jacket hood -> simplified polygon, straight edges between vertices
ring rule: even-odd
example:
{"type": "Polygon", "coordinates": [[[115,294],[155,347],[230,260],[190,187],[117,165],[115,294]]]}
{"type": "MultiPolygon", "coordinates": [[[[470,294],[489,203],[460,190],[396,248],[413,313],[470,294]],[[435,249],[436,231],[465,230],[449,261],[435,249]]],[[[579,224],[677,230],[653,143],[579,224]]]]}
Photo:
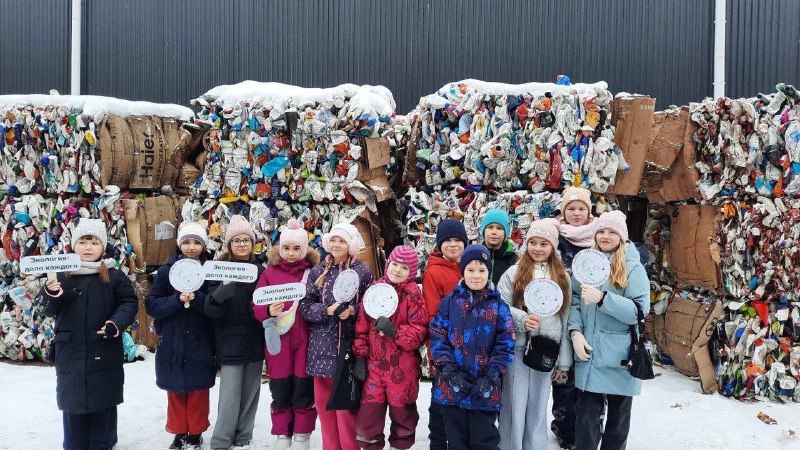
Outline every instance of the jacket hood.
{"type": "Polygon", "coordinates": [[[394,287],[398,294],[402,292],[407,292],[417,288],[417,284],[414,280],[410,280],[402,282],[398,284],[392,283],[389,279],[388,275],[384,274],[381,278],[373,282],[373,285],[379,283],[384,283],[394,287]]]}
{"type": "MultiPolygon", "coordinates": [[[[269,266],[278,266],[281,260],[280,253],[280,246],[272,246],[268,253],[268,257],[267,261],[269,266]]],[[[309,247],[307,251],[305,258],[313,267],[320,263],[321,257],[317,250],[309,247]]]]}
{"type": "Polygon", "coordinates": [[[503,301],[495,287],[494,283],[489,279],[486,286],[482,291],[474,291],[467,286],[465,280],[461,279],[453,292],[459,296],[468,296],[473,293],[484,293],[479,301],[503,301]]]}
{"type": "Polygon", "coordinates": [[[634,243],[630,241],[625,241],[625,255],[626,263],[631,264],[629,263],[635,262],[641,264],[641,255],[638,249],[634,243]]]}
{"type": "Polygon", "coordinates": [[[498,254],[495,256],[505,257],[511,254],[516,254],[516,247],[514,243],[510,239],[506,239],[501,245],[498,249],[494,249],[487,248],[492,255],[498,254]]]}
{"type": "Polygon", "coordinates": [[[442,253],[439,250],[429,255],[427,268],[435,266],[441,266],[458,271],[460,274],[460,267],[459,262],[451,261],[443,257],[442,253]]]}
{"type": "MultiPolygon", "coordinates": [[[[178,261],[178,260],[186,258],[179,249],[174,256],[166,263],[171,265],[178,261]]],[[[212,255],[206,251],[203,251],[200,255],[199,262],[202,264],[208,261],[213,259],[212,255]]]]}

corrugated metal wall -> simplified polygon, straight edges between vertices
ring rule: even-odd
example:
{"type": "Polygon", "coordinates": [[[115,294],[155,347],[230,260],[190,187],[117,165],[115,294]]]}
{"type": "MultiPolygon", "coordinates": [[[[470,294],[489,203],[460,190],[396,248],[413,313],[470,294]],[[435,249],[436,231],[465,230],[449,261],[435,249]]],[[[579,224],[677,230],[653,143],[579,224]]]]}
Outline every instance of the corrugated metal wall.
{"type": "MultiPolygon", "coordinates": [[[[252,79],[310,86],[330,86],[346,82],[387,85],[394,93],[400,114],[409,111],[422,96],[433,92],[445,83],[469,77],[502,82],[552,81],[559,73],[568,73],[574,82],[607,81],[611,90],[647,93],[657,98],[659,108],[701,99],[712,94],[713,42],[713,1],[573,0],[556,2],[545,0],[400,0],[391,2],[367,0],[239,0],[231,3],[212,0],[84,0],[82,93],[183,104],[216,85],[252,79]]],[[[800,64],[800,2],[793,0],[729,0],[728,17],[727,92],[734,96],[770,91],[777,81],[799,82],[800,64]]],[[[0,74],[0,93],[23,92],[42,93],[53,87],[65,93],[69,86],[70,2],[0,0],[0,54],[4,61],[18,61],[0,74]]]]}
{"type": "Polygon", "coordinates": [[[774,92],[776,83],[785,82],[800,87],[800,0],[728,0],[727,22],[726,69],[726,95],[733,97],[750,97],[761,91],[766,94],[774,92]]]}
{"type": "Polygon", "coordinates": [[[607,80],[612,91],[642,91],[660,98],[662,104],[681,103],[711,94],[712,10],[707,1],[675,0],[669,2],[615,1],[574,1],[568,2],[504,0],[428,0],[381,2],[369,0],[295,0],[218,2],[213,0],[179,2],[114,0],[101,2],[89,0],[86,12],[84,92],[183,104],[216,85],[252,79],[310,86],[330,86],[346,82],[387,85],[394,93],[400,113],[410,110],[421,96],[433,92],[447,82],[471,77],[503,82],[552,81],[559,73],[568,73],[574,82],[607,80]]]}
{"type": "Polygon", "coordinates": [[[3,67],[0,71],[0,93],[8,94],[46,93],[51,89],[56,89],[62,93],[69,93],[70,83],[70,48],[71,18],[69,1],[35,0],[0,0],[0,61],[3,61],[3,67]]]}

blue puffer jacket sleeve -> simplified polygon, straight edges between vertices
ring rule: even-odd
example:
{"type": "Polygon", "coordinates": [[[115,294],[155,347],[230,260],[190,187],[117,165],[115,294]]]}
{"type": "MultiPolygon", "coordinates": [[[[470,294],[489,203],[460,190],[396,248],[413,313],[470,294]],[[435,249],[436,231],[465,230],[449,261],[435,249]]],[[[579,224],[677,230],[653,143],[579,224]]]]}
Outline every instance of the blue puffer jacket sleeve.
{"type": "Polygon", "coordinates": [[[494,346],[490,360],[487,369],[487,375],[493,378],[501,379],[509,366],[513,363],[514,353],[514,325],[513,320],[509,306],[504,302],[498,302],[498,312],[496,325],[494,346]]]}
{"type": "Polygon", "coordinates": [[[154,279],[153,284],[149,293],[145,298],[145,306],[148,314],[155,319],[163,319],[179,312],[183,305],[178,299],[179,294],[173,289],[168,280],[168,273],[172,264],[160,267],[154,279]]]}
{"type": "Polygon", "coordinates": [[[430,324],[431,352],[431,356],[434,366],[440,369],[446,364],[455,362],[454,356],[454,349],[448,338],[448,334],[450,327],[450,320],[449,316],[450,304],[453,299],[453,292],[441,300],[438,311],[436,315],[430,324]]]}

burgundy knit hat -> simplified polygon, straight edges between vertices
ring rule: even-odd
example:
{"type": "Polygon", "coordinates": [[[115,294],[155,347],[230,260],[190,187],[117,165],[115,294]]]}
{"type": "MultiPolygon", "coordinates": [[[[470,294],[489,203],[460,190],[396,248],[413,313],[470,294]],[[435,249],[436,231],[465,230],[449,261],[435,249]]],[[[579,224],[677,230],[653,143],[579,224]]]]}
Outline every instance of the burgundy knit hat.
{"type": "Polygon", "coordinates": [[[410,268],[407,282],[416,279],[419,263],[418,257],[414,248],[406,245],[396,246],[387,259],[387,265],[391,262],[407,265],[410,268]]]}

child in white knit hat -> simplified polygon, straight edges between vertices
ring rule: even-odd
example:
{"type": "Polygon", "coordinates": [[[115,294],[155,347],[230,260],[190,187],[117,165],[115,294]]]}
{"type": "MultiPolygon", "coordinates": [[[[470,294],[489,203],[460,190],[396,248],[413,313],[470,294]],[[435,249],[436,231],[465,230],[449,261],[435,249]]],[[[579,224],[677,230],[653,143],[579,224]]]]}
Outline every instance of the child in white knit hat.
{"type": "Polygon", "coordinates": [[[373,271],[356,257],[364,250],[364,242],[356,227],[349,223],[338,223],[322,237],[323,247],[328,254],[323,262],[314,267],[310,272],[307,283],[307,295],[300,303],[299,308],[302,318],[309,324],[309,347],[307,365],[307,373],[314,378],[315,404],[320,421],[324,449],[340,448],[357,449],[355,421],[355,412],[360,405],[361,384],[345,385],[352,377],[335,378],[335,374],[352,369],[344,366],[353,363],[352,347],[355,335],[355,323],[362,296],[373,280],[373,271]],[[341,301],[334,298],[334,285],[338,277],[348,269],[352,269],[358,278],[347,290],[355,291],[354,297],[348,300],[341,301]],[[349,358],[342,357],[347,351],[349,358]],[[348,394],[353,392],[358,399],[348,394]]]}
{"type": "Polygon", "coordinates": [[[184,222],[179,226],[177,239],[178,253],[168,262],[159,268],[150,291],[144,300],[148,314],[155,319],[154,325],[160,339],[156,354],[156,385],[167,392],[168,401],[166,431],[175,435],[170,448],[201,449],[203,444],[202,433],[209,428],[209,389],[215,385],[216,372],[214,346],[214,322],[204,311],[205,303],[211,288],[216,284],[206,281],[196,292],[180,293],[170,285],[169,274],[172,267],[180,259],[191,259],[203,263],[210,257],[207,253],[208,238],[205,225],[197,222],[184,222]]]}
{"type": "Polygon", "coordinates": [[[96,219],[81,219],[72,233],[71,248],[81,259],[81,269],[70,273],[58,273],[56,279],[47,282],[42,292],[45,316],[56,317],[55,337],[53,343],[58,408],[63,410],[64,448],[112,448],[117,442],[117,406],[123,402],[123,347],[121,334],[134,320],[138,307],[138,301],[130,281],[126,275],[115,268],[113,259],[103,260],[107,242],[107,232],[103,221],[96,219]]]}

